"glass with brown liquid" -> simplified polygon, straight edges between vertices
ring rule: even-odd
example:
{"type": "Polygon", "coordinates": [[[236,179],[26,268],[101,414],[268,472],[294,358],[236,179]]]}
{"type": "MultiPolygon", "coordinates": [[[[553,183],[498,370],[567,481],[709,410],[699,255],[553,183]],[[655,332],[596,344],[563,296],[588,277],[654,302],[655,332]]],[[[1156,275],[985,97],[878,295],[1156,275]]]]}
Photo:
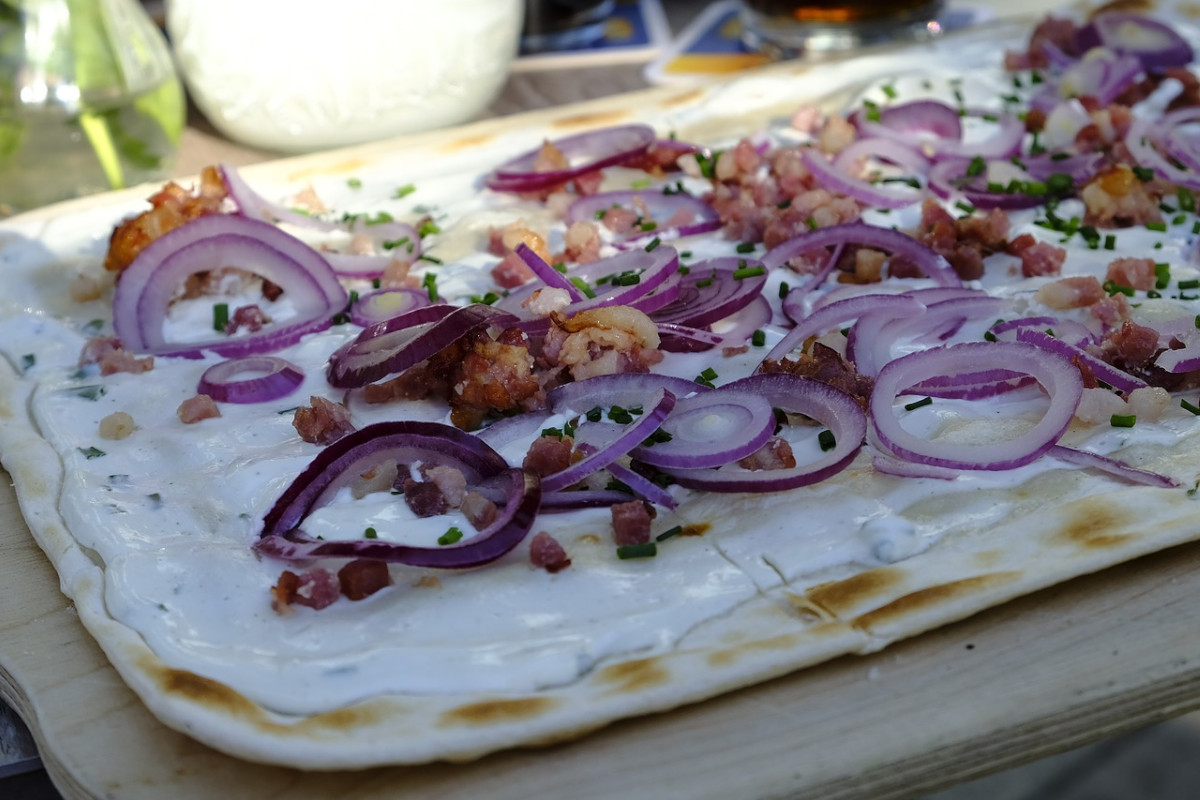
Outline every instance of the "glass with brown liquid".
{"type": "Polygon", "coordinates": [[[942,33],[937,18],[944,6],[944,0],[742,0],[743,40],[747,46],[776,58],[828,55],[869,45],[929,38],[942,33]]]}

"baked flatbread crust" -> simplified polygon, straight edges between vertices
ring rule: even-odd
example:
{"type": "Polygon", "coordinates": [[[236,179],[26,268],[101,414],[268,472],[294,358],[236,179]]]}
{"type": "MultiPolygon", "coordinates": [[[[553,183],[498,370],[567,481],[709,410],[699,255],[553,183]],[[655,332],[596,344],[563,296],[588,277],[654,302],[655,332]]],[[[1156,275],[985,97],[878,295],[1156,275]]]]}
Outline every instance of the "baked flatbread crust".
{"type": "MultiPolygon", "coordinates": [[[[61,499],[74,478],[71,463],[38,420],[38,385],[20,367],[25,344],[0,335],[8,362],[0,367],[0,460],[12,476],[29,530],[54,565],[83,622],[126,682],[162,722],[238,758],[309,769],[359,768],[380,764],[472,759],[497,749],[571,739],[618,719],[695,702],[844,654],[867,652],[1044,587],[1199,537],[1192,497],[1187,491],[1130,486],[1076,469],[1053,469],[1001,488],[980,487],[969,502],[992,513],[965,515],[959,492],[934,492],[909,506],[906,513],[945,523],[935,545],[893,564],[839,564],[812,569],[764,566],[780,578],[774,585],[756,584],[728,608],[705,617],[670,644],[599,659],[574,680],[532,691],[481,690],[375,694],[332,708],[296,713],[253,699],[232,680],[205,675],[202,665],[173,664],[113,608],[118,568],[68,524],[61,499]]],[[[637,119],[697,141],[725,140],[787,115],[803,100],[837,108],[868,83],[912,71],[993,69],[1005,41],[1019,47],[1028,24],[976,31],[927,46],[816,68],[779,66],[700,90],[642,92],[617,106],[608,101],[514,118],[352,151],[295,159],[244,171],[254,183],[297,189],[315,176],[388,175],[405,184],[435,166],[439,174],[475,176],[544,136],[637,119]]],[[[63,286],[84,262],[99,257],[112,223],[138,208],[147,190],[141,188],[38,211],[0,224],[0,257],[14,284],[0,303],[0,334],[28,330],[26,311],[88,319],[65,300],[63,286]]],[[[755,539],[797,535],[796,519],[808,510],[882,497],[893,479],[875,474],[863,453],[847,472],[814,488],[766,496],[700,498],[677,511],[682,523],[708,527],[702,545],[728,560],[753,551],[755,539]]],[[[1122,453],[1124,460],[1192,485],[1200,476],[1200,431],[1192,431],[1170,447],[1145,447],[1122,453]]],[[[476,578],[484,590],[522,564],[513,564],[476,578]]],[[[575,533],[600,535],[599,522],[583,519],[575,533]]],[[[662,562],[646,568],[667,572],[662,562]]]]}

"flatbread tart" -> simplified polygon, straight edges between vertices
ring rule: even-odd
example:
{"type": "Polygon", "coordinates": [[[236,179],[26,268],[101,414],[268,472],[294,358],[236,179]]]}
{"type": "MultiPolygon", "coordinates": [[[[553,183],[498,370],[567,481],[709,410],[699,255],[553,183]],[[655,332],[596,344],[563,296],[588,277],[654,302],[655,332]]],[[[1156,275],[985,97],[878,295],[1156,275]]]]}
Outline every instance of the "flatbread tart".
{"type": "Polygon", "coordinates": [[[1158,7],[1151,16],[1117,9],[1004,25],[818,67],[782,64],[701,89],[637,94],[621,113],[579,107],[239,170],[216,164],[195,180],[59,205],[1,223],[0,459],[13,478],[25,519],[89,630],[125,681],[162,722],[237,758],[313,770],[470,760],[500,749],[565,741],[622,718],[675,708],[846,654],[865,653],[1036,590],[1198,537],[1193,495],[1200,482],[1200,135],[1200,83],[1192,60],[1200,29],[1176,8],[1158,7]]]}

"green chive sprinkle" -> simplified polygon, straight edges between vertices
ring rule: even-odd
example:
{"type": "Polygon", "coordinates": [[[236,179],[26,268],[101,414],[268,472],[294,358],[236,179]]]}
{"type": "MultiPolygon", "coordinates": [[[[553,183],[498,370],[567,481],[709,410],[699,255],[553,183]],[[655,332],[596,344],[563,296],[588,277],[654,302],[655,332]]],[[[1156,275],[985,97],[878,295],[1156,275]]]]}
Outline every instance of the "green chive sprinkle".
{"type": "Polygon", "coordinates": [[[757,246],[752,242],[742,242],[737,245],[736,250],[739,254],[744,254],[753,252],[757,246]]]}
{"type": "Polygon", "coordinates": [[[224,333],[229,323],[229,307],[227,303],[218,303],[213,306],[213,330],[224,333]]]}
{"type": "Polygon", "coordinates": [[[1200,415],[1200,406],[1192,403],[1185,399],[1181,399],[1180,402],[1181,407],[1194,415],[1200,415]]]}
{"type": "Polygon", "coordinates": [[[657,546],[655,542],[649,542],[645,543],[621,546],[617,548],[617,554],[618,558],[623,560],[653,557],[657,555],[657,546]]]}
{"type": "Polygon", "coordinates": [[[1110,423],[1112,427],[1131,428],[1136,424],[1136,415],[1132,414],[1113,414],[1110,419],[1110,423]]]}
{"type": "Polygon", "coordinates": [[[681,525],[677,525],[659,534],[655,538],[655,542],[661,542],[679,535],[683,529],[681,525]]]}
{"type": "Polygon", "coordinates": [[[919,400],[911,402],[905,405],[903,409],[910,411],[932,404],[932,397],[925,397],[919,400]]]}
{"type": "Polygon", "coordinates": [[[753,346],[760,347],[764,346],[766,341],[766,333],[761,329],[756,329],[751,336],[751,343],[753,346]]]}
{"type": "Polygon", "coordinates": [[[452,526],[441,536],[437,540],[438,544],[443,546],[453,544],[461,540],[463,536],[463,532],[459,528],[452,526]]]}
{"type": "Polygon", "coordinates": [[[370,539],[374,539],[378,538],[377,530],[373,527],[368,526],[364,531],[364,538],[370,539]]]}
{"type": "Polygon", "coordinates": [[[834,434],[828,430],[822,430],[818,435],[818,443],[822,451],[828,451],[834,449],[836,446],[836,440],[834,434]]]}

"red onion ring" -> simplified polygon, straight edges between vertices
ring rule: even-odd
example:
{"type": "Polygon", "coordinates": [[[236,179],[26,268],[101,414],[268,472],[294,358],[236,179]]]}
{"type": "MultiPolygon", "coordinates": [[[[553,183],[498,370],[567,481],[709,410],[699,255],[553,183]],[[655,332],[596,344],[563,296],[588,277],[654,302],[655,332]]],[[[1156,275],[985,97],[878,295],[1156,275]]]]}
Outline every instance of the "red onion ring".
{"type": "Polygon", "coordinates": [[[790,468],[766,470],[749,470],[731,463],[715,469],[665,469],[679,484],[690,488],[718,492],[774,492],[813,484],[829,478],[846,468],[861,448],[867,429],[867,421],[864,412],[853,397],[827,384],[786,373],[757,374],[726,385],[727,389],[761,394],[772,406],[790,413],[802,414],[825,426],[834,435],[835,447],[814,462],[790,468]]]}
{"type": "Polygon", "coordinates": [[[1044,205],[1047,196],[1018,192],[1006,192],[992,191],[986,188],[986,178],[982,176],[967,176],[972,161],[956,158],[939,161],[928,173],[928,185],[932,192],[942,199],[950,199],[959,195],[976,208],[987,209],[1019,210],[1044,205]]]}
{"type": "Polygon", "coordinates": [[[1098,46],[1106,47],[1114,51],[1136,57],[1146,69],[1155,70],[1190,64],[1193,58],[1193,52],[1186,40],[1166,24],[1142,14],[1114,11],[1109,11],[1096,16],[1087,24],[1077,29],[1075,36],[1077,46],[1081,53],[1098,46]]]}
{"type": "Polygon", "coordinates": [[[772,437],[776,423],[773,409],[761,394],[723,387],[715,390],[680,399],[660,427],[672,437],[669,441],[635,447],[629,454],[642,462],[656,467],[692,469],[715,467],[741,459],[757,451],[772,437]]]}
{"type": "Polygon", "coordinates": [[[679,297],[673,302],[653,312],[650,317],[657,323],[674,323],[697,328],[713,324],[728,317],[749,305],[760,296],[768,276],[765,266],[757,259],[741,257],[722,257],[707,260],[691,265],[687,274],[681,278],[679,297]],[[753,272],[759,267],[763,267],[763,274],[736,278],[739,270],[753,272]]]}
{"type": "Polygon", "coordinates": [[[874,184],[856,177],[838,168],[814,148],[804,148],[801,152],[801,158],[805,166],[823,188],[848,197],[866,206],[893,209],[906,208],[925,197],[923,190],[902,185],[874,184]]]}
{"type": "Polygon", "coordinates": [[[586,295],[572,282],[568,278],[543,259],[531,248],[522,241],[513,252],[522,260],[547,287],[561,289],[567,291],[573,302],[578,302],[586,299],[586,295]]]}
{"type": "Polygon", "coordinates": [[[199,381],[197,393],[207,395],[217,402],[248,404],[271,401],[289,395],[303,383],[304,373],[299,367],[279,357],[266,355],[256,355],[222,361],[206,369],[199,381]],[[251,372],[251,377],[237,378],[251,372]]]}
{"type": "Polygon", "coordinates": [[[306,334],[328,328],[334,315],[344,309],[349,298],[326,260],[314,249],[268,223],[233,215],[217,214],[200,217],[166,233],[146,246],[122,274],[113,298],[114,332],[130,352],[163,355],[194,355],[206,350],[232,357],[276,350],[293,344],[306,334]],[[237,267],[253,273],[281,287],[297,311],[291,320],[266,325],[261,331],[244,336],[216,338],[194,342],[167,342],[162,326],[175,293],[188,276],[222,267],[237,267]]]}
{"type": "Polygon", "coordinates": [[[919,151],[932,142],[954,141],[961,140],[963,131],[960,117],[957,110],[944,103],[933,100],[918,100],[880,109],[877,121],[869,119],[866,114],[856,111],[851,120],[863,136],[890,139],[900,142],[919,151]]]}
{"type": "Polygon", "coordinates": [[[1050,449],[1069,426],[1082,395],[1083,383],[1079,371],[1065,357],[1029,344],[972,342],[911,353],[886,364],[879,372],[869,404],[872,440],[881,451],[895,458],[956,469],[1005,470],[1031,463],[1050,449]],[[988,367],[1016,371],[1033,376],[1050,396],[1049,409],[1033,427],[1011,440],[979,445],[952,444],[924,439],[906,430],[895,415],[894,400],[911,387],[931,378],[948,374],[973,372],[988,367]]]}
{"type": "Polygon", "coordinates": [[[1015,335],[1016,341],[1033,345],[1046,350],[1051,351],[1068,359],[1073,363],[1086,365],[1096,378],[1121,391],[1128,393],[1147,386],[1146,382],[1111,365],[1087,351],[1037,329],[1026,327],[1016,329],[1015,335]]]}
{"type": "Polygon", "coordinates": [[[320,558],[362,558],[422,567],[465,568],[491,562],[513,549],[530,531],[541,499],[538,476],[509,466],[502,457],[480,439],[446,424],[409,421],[393,421],[374,424],[349,434],[325,448],[285,490],[264,517],[262,531],[254,549],[264,555],[290,560],[320,558]],[[492,524],[452,545],[433,547],[410,546],[372,539],[329,541],[313,539],[302,532],[303,521],[314,511],[329,502],[342,486],[389,459],[401,463],[446,464],[462,471],[469,484],[503,491],[504,502],[492,524]]]}
{"type": "Polygon", "coordinates": [[[871,294],[855,296],[834,302],[815,311],[796,325],[769,351],[764,360],[781,360],[811,336],[823,334],[841,327],[846,323],[871,313],[882,313],[894,317],[924,314],[925,306],[912,296],[903,294],[887,295],[871,294]]]}
{"type": "Polygon", "coordinates": [[[1163,488],[1177,488],[1181,486],[1181,482],[1167,476],[1133,467],[1106,456],[1075,448],[1056,445],[1048,450],[1048,455],[1070,464],[1105,472],[1132,483],[1163,488]]]}
{"type": "Polygon", "coordinates": [[[459,339],[483,327],[507,327],[518,322],[516,317],[487,305],[477,304],[460,307],[436,304],[418,309],[366,329],[354,340],[345,344],[331,355],[327,371],[328,383],[337,388],[356,388],[400,372],[430,357],[459,339]]]}
{"type": "Polygon", "coordinates": [[[508,192],[536,192],[566,183],[585,173],[630,161],[644,154],[657,139],[653,129],[646,125],[632,124],[589,131],[553,140],[548,142],[566,157],[571,166],[562,170],[535,171],[534,166],[541,151],[541,145],[498,165],[485,180],[485,185],[495,191],[508,192]]]}
{"type": "Polygon", "coordinates": [[[633,210],[641,214],[643,210],[654,225],[649,231],[639,227],[618,238],[622,242],[632,242],[657,236],[683,237],[715,230],[720,226],[720,218],[712,206],[687,193],[665,194],[660,190],[629,190],[605,192],[580,197],[568,207],[565,217],[567,226],[582,221],[595,221],[599,213],[615,207],[633,210]],[[671,222],[684,213],[690,216],[685,222],[671,222]]]}
{"type": "Polygon", "coordinates": [[[942,286],[961,286],[962,282],[948,261],[929,247],[910,236],[895,230],[860,222],[852,222],[804,232],[774,247],[763,256],[762,261],[769,270],[774,270],[796,257],[805,253],[839,245],[858,245],[882,250],[903,258],[919,268],[936,283],[942,286]]]}
{"type": "Polygon", "coordinates": [[[360,297],[352,304],[349,312],[351,322],[364,328],[377,324],[431,304],[427,291],[408,288],[388,288],[374,291],[360,297]]]}

